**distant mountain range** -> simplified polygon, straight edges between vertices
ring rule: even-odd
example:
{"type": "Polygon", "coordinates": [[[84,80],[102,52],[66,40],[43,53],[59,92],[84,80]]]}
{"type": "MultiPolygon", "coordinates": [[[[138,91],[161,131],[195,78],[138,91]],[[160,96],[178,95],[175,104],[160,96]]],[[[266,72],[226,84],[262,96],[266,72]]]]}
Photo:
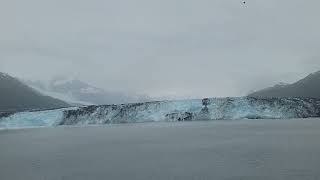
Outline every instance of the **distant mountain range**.
{"type": "Polygon", "coordinates": [[[290,84],[283,84],[283,83],[258,91],[249,94],[250,97],[295,97],[316,98],[320,98],[320,71],[313,73],[302,79],[294,83],[290,84]]]}
{"type": "Polygon", "coordinates": [[[29,87],[17,79],[7,74],[0,72],[0,112],[9,111],[35,110],[52,109],[56,108],[69,107],[69,104],[57,99],[47,96],[41,94],[35,90],[29,87]]]}
{"type": "Polygon", "coordinates": [[[136,102],[142,102],[150,100],[147,96],[139,95],[127,94],[119,92],[115,92],[107,91],[103,89],[93,86],[87,83],[77,79],[61,77],[57,77],[47,82],[39,81],[24,81],[27,85],[35,89],[43,94],[57,98],[74,105],[97,105],[116,104],[136,102]]]}

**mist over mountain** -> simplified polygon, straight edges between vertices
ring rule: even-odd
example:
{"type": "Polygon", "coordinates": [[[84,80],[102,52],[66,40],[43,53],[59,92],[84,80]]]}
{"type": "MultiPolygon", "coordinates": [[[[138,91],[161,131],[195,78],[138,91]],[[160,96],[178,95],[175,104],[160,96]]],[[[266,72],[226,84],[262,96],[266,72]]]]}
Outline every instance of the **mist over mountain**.
{"type": "Polygon", "coordinates": [[[302,79],[296,82],[291,84],[287,84],[281,83],[276,85],[272,87],[266,88],[259,91],[254,92],[250,94],[249,95],[249,96],[254,97],[295,97],[320,98],[320,71],[313,73],[302,79]]]}
{"type": "Polygon", "coordinates": [[[125,94],[127,93],[109,91],[90,85],[90,84],[80,80],[72,78],[60,77],[56,77],[46,82],[44,81],[32,81],[28,80],[24,82],[43,94],[45,94],[56,98],[61,99],[71,104],[76,105],[95,105],[116,104],[137,102],[141,102],[149,100],[147,96],[131,94],[125,94]]]}
{"type": "Polygon", "coordinates": [[[15,111],[40,109],[47,109],[67,107],[70,105],[60,100],[47,96],[43,95],[35,90],[29,87],[17,79],[7,74],[0,72],[0,111],[15,111]]]}

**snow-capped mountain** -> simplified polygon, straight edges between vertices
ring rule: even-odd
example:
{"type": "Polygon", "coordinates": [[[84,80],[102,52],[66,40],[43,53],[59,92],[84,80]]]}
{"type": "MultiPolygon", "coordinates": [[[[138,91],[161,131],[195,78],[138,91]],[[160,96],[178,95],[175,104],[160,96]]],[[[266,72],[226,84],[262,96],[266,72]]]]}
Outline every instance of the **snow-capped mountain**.
{"type": "Polygon", "coordinates": [[[0,112],[3,111],[7,112],[10,111],[18,111],[36,109],[49,109],[65,107],[69,107],[70,105],[60,100],[47,96],[41,94],[35,90],[26,85],[17,79],[7,74],[0,72],[0,112]]]}
{"type": "Polygon", "coordinates": [[[242,97],[238,98],[217,98],[171,101],[160,101],[141,103],[113,105],[90,106],[77,108],[46,111],[34,112],[25,112],[6,115],[0,118],[0,128],[14,128],[19,127],[42,126],[75,125],[102,124],[129,123],[143,122],[178,121],[216,120],[256,119],[282,119],[299,118],[320,117],[320,100],[309,98],[265,98],[242,97]]]}
{"type": "Polygon", "coordinates": [[[107,91],[103,89],[90,85],[87,83],[73,78],[57,77],[48,82],[34,81],[25,81],[27,84],[42,93],[56,98],[61,99],[69,103],[76,105],[97,105],[114,104],[129,103],[136,102],[140,102],[148,100],[147,96],[137,95],[129,95],[124,93],[107,91]]]}

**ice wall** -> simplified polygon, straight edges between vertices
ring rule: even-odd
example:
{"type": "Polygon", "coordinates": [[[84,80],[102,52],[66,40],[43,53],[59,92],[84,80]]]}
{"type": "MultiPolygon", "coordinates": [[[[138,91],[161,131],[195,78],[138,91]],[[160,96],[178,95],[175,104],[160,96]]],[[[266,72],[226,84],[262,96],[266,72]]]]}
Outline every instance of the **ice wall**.
{"type": "Polygon", "coordinates": [[[186,121],[209,120],[225,120],[248,119],[282,119],[299,118],[320,117],[320,100],[309,98],[264,98],[241,97],[237,98],[215,98],[188,100],[172,101],[161,101],[141,103],[116,105],[90,106],[70,109],[66,109],[31,112],[23,112],[3,115],[0,119],[0,128],[9,128],[32,127],[46,126],[69,125],[107,124],[124,123],[171,121],[186,121]]]}
{"type": "Polygon", "coordinates": [[[54,126],[59,124],[63,118],[63,112],[67,109],[59,109],[55,110],[40,111],[28,112],[22,112],[11,114],[10,116],[6,116],[0,119],[0,128],[4,129],[9,128],[9,129],[14,128],[36,127],[41,127],[54,126]]]}
{"type": "Polygon", "coordinates": [[[250,97],[242,97],[238,98],[216,98],[191,100],[171,101],[163,101],[143,103],[118,105],[96,106],[90,106],[64,112],[64,117],[60,124],[63,125],[99,124],[118,123],[127,123],[157,121],[184,121],[207,120],[219,120],[250,119],[278,119],[318,117],[320,116],[320,101],[316,99],[284,98],[272,98],[262,99],[250,97]]]}

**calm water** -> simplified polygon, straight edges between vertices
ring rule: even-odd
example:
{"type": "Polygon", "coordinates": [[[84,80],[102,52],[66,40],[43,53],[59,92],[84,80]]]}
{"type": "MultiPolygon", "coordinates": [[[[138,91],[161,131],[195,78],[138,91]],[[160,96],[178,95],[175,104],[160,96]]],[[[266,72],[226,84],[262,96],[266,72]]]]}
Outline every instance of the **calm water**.
{"type": "Polygon", "coordinates": [[[14,130],[6,130],[0,131],[0,180],[154,180],[273,180],[320,180],[320,119],[310,119],[308,120],[253,120],[231,121],[199,122],[175,123],[156,123],[121,125],[116,125],[100,127],[69,127],[14,130]]]}

